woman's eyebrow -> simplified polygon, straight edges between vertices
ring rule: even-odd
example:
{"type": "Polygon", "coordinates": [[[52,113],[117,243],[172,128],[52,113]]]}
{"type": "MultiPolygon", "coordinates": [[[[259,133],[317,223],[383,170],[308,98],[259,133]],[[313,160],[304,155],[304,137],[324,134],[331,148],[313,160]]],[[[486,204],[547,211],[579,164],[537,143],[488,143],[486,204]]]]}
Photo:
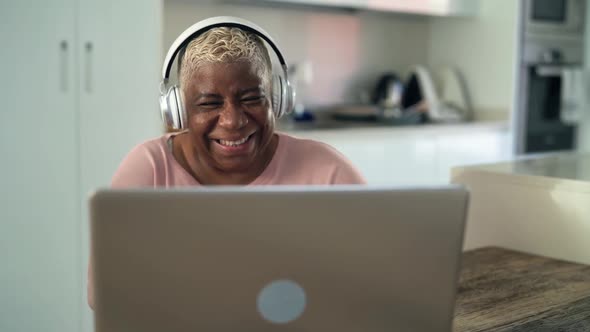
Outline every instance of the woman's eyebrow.
{"type": "Polygon", "coordinates": [[[257,86],[255,87],[248,88],[240,90],[239,89],[239,94],[241,95],[246,94],[252,92],[264,92],[263,88],[261,86],[257,86]]]}
{"type": "Polygon", "coordinates": [[[195,99],[205,98],[209,98],[222,97],[218,94],[214,93],[200,93],[195,96],[195,99]]]}
{"type": "Polygon", "coordinates": [[[208,93],[198,93],[193,99],[194,101],[198,101],[199,99],[208,98],[218,98],[222,97],[218,94],[208,93]]]}

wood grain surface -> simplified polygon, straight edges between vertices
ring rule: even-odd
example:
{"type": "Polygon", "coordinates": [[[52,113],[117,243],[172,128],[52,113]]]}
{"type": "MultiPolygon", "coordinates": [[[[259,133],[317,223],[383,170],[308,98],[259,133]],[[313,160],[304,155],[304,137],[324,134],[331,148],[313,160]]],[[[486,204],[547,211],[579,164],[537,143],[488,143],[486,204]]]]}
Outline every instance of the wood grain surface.
{"type": "Polygon", "coordinates": [[[464,253],[454,318],[454,331],[590,331],[590,266],[567,262],[494,247],[485,247],[464,253]]]}

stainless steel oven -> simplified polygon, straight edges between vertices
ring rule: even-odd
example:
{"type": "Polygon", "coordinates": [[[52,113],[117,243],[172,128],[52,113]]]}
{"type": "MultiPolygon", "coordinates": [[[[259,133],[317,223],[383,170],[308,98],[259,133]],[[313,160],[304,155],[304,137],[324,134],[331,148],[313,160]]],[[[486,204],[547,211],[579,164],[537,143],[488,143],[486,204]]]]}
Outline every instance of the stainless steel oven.
{"type": "Polygon", "coordinates": [[[524,0],[521,14],[520,61],[518,83],[518,99],[515,121],[516,154],[522,154],[566,150],[574,150],[577,145],[577,120],[585,109],[586,73],[584,67],[584,33],[586,0],[524,0]]]}

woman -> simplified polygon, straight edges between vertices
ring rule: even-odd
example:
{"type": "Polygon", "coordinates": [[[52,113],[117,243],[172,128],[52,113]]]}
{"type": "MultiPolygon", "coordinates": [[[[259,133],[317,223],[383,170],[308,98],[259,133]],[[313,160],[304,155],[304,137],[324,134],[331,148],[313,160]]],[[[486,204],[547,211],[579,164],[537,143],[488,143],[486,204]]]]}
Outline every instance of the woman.
{"type": "MultiPolygon", "coordinates": [[[[316,141],[301,139],[275,132],[275,119],[271,104],[271,64],[268,52],[260,38],[254,34],[237,28],[219,27],[210,30],[200,35],[188,44],[180,61],[179,79],[187,115],[187,131],[169,134],[138,145],[127,155],[113,177],[112,188],[197,186],[206,185],[308,185],[365,184],[364,178],[346,158],[330,146],[316,141]]],[[[89,304],[93,308],[92,281],[89,277],[88,290],[89,304]]]]}

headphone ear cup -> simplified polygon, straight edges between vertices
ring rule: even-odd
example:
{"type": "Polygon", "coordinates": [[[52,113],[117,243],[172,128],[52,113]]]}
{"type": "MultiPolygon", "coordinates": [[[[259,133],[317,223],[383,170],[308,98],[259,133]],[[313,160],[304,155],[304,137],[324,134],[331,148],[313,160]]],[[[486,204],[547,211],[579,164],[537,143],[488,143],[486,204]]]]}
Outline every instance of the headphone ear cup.
{"type": "Polygon", "coordinates": [[[273,75],[273,86],[272,90],[273,100],[273,110],[277,119],[286,114],[290,113],[293,108],[295,96],[295,92],[292,87],[289,81],[280,75],[273,75]]]}
{"type": "Polygon", "coordinates": [[[176,130],[175,126],[175,122],[174,113],[172,109],[173,106],[170,102],[170,94],[171,88],[160,95],[159,102],[160,100],[160,105],[161,117],[165,127],[168,130],[176,130]]]}
{"type": "Polygon", "coordinates": [[[177,128],[178,130],[185,129],[186,127],[187,118],[184,106],[183,96],[182,91],[179,87],[175,85],[172,90],[170,98],[174,100],[175,107],[176,113],[176,117],[178,122],[177,128]]]}
{"type": "Polygon", "coordinates": [[[179,130],[183,129],[186,117],[184,111],[184,106],[180,89],[176,86],[172,86],[165,95],[160,96],[160,102],[161,114],[163,122],[167,129],[175,130],[179,130]]]}
{"type": "Polygon", "coordinates": [[[295,90],[288,79],[286,79],[283,83],[283,93],[281,101],[282,101],[282,115],[291,113],[293,110],[296,96],[296,92],[295,90]]]}
{"type": "Polygon", "coordinates": [[[281,117],[283,113],[282,107],[283,84],[283,78],[279,75],[273,75],[272,88],[272,106],[274,114],[277,119],[281,117]]]}

